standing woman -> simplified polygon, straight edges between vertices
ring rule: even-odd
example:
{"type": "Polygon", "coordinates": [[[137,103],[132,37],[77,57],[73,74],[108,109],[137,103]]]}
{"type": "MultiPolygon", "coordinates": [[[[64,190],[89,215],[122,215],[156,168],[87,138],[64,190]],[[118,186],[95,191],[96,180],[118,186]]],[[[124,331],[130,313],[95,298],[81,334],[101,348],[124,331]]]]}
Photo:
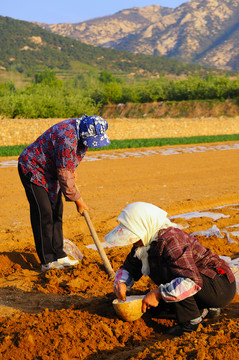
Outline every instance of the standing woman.
{"type": "Polygon", "coordinates": [[[62,219],[63,211],[62,192],[68,201],[74,201],[78,212],[81,213],[88,208],[81,197],[75,186],[75,180],[74,173],[76,169],[89,147],[94,148],[106,146],[110,144],[106,131],[108,127],[106,120],[98,116],[87,116],[85,115],[78,119],[71,119],[63,121],[51,127],[39,137],[33,143],[23,150],[18,160],[18,169],[20,178],[25,189],[26,195],[30,205],[30,216],[36,249],[39,258],[41,263],[41,270],[45,271],[51,268],[56,268],[61,269],[65,266],[71,266],[76,265],[79,261],[69,259],[63,249],[63,242],[62,219]]]}
{"type": "Polygon", "coordinates": [[[206,316],[211,317],[220,313],[220,308],[226,306],[234,297],[236,290],[235,278],[227,263],[209,249],[201,245],[197,239],[180,229],[167,218],[167,213],[163,210],[154,205],[142,202],[137,202],[129,205],[122,211],[118,218],[120,224],[104,237],[106,241],[117,246],[133,245],[132,249],[121,267],[116,273],[114,285],[114,291],[119,300],[125,300],[127,290],[144,275],[149,276],[158,287],[144,296],[142,308],[143,313],[147,310],[158,317],[164,318],[171,318],[176,317],[178,324],[169,330],[169,335],[179,336],[186,332],[195,331],[206,316]]]}

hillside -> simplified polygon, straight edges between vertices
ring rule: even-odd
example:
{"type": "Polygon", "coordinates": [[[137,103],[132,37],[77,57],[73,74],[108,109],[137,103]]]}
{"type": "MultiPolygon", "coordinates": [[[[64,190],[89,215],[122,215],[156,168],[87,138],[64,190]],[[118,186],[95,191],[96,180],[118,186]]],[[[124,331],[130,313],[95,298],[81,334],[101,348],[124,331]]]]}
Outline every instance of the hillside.
{"type": "Polygon", "coordinates": [[[176,58],[181,61],[191,63],[195,63],[227,70],[239,71],[239,0],[194,0],[189,1],[174,9],[154,5],[141,8],[135,8],[126,9],[110,16],[103,17],[75,24],[38,24],[42,27],[55,33],[81,41],[88,44],[132,52],[150,55],[165,56],[171,58],[176,58]]]}
{"type": "Polygon", "coordinates": [[[163,74],[170,74],[174,75],[200,73],[210,70],[196,65],[190,65],[172,59],[170,60],[164,57],[158,57],[141,54],[132,54],[127,52],[88,45],[75,40],[58,35],[46,30],[35,24],[28,22],[0,16],[0,68],[2,71],[7,70],[16,70],[19,72],[34,71],[48,67],[52,69],[65,69],[71,70],[74,64],[78,71],[82,70],[97,69],[100,71],[106,69],[115,73],[123,74],[155,76],[163,74]]]}

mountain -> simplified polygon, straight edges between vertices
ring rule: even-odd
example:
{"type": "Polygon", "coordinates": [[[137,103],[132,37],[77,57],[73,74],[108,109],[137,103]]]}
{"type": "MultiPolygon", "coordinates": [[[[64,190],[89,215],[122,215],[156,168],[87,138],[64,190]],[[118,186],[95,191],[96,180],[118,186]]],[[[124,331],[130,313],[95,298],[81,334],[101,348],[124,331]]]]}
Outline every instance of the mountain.
{"type": "Polygon", "coordinates": [[[0,70],[16,70],[19,72],[34,71],[47,68],[72,70],[73,66],[78,72],[93,69],[97,69],[98,71],[107,70],[119,74],[127,74],[143,76],[158,76],[164,74],[180,75],[181,74],[192,74],[196,72],[209,72],[211,69],[205,69],[197,65],[191,65],[163,57],[158,57],[141,54],[136,54],[108,48],[98,47],[82,43],[76,40],[61,36],[48,31],[33,23],[0,16],[0,70]]]}
{"type": "Polygon", "coordinates": [[[141,8],[136,7],[120,11],[111,16],[106,16],[75,24],[38,24],[43,28],[66,37],[69,37],[88,44],[143,54],[160,56],[164,56],[177,59],[184,62],[193,63],[229,70],[239,71],[239,0],[193,0],[185,3],[175,9],[154,5],[141,8]]]}

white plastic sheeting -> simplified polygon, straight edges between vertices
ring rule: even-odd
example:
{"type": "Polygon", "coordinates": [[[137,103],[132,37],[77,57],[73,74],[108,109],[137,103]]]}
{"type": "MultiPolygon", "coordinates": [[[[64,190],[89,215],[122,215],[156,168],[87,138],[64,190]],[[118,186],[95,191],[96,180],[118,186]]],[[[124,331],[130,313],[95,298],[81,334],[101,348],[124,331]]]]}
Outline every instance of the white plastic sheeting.
{"type": "MultiPolygon", "coordinates": [[[[192,153],[214,151],[218,151],[239,149],[239,143],[232,144],[212,145],[203,146],[199,145],[182,147],[161,147],[154,149],[139,150],[118,152],[107,153],[96,154],[98,153],[91,154],[87,154],[83,161],[96,161],[108,159],[118,159],[134,157],[141,157],[157,155],[161,155],[165,156],[170,155],[176,155],[186,153],[192,153]]],[[[17,160],[11,160],[9,161],[4,161],[0,162],[0,168],[13,167],[17,166],[17,160]]]]}

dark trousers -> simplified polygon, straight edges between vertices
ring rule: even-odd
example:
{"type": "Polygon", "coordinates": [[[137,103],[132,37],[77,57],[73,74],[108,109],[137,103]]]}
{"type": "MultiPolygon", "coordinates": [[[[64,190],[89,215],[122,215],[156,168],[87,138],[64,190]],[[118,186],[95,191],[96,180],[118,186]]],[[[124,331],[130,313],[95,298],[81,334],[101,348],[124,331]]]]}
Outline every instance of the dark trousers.
{"type": "Polygon", "coordinates": [[[53,205],[50,201],[47,191],[42,187],[34,184],[30,181],[30,177],[28,175],[24,175],[19,164],[18,168],[20,179],[25,189],[26,195],[30,205],[30,217],[34,238],[37,253],[40,260],[41,264],[46,264],[66,256],[65,252],[63,250],[63,235],[62,226],[63,204],[61,190],[59,193],[56,201],[53,205]]]}
{"type": "MultiPolygon", "coordinates": [[[[199,291],[193,296],[187,298],[183,300],[176,302],[167,303],[161,299],[157,308],[151,308],[149,312],[154,316],[164,318],[176,318],[179,324],[187,321],[198,318],[201,314],[204,308],[221,308],[226,306],[234,298],[236,291],[236,282],[230,283],[226,275],[218,274],[212,279],[202,274],[200,274],[203,280],[203,285],[200,291],[199,291]]],[[[163,270],[165,279],[164,283],[170,282],[173,279],[166,266],[163,270]]]]}
{"type": "Polygon", "coordinates": [[[194,319],[200,316],[203,309],[206,308],[221,308],[227,305],[234,298],[236,291],[236,282],[230,283],[226,275],[222,275],[218,274],[212,279],[202,274],[203,282],[203,286],[201,290],[193,296],[181,301],[174,304],[177,319],[179,323],[194,319]]]}

